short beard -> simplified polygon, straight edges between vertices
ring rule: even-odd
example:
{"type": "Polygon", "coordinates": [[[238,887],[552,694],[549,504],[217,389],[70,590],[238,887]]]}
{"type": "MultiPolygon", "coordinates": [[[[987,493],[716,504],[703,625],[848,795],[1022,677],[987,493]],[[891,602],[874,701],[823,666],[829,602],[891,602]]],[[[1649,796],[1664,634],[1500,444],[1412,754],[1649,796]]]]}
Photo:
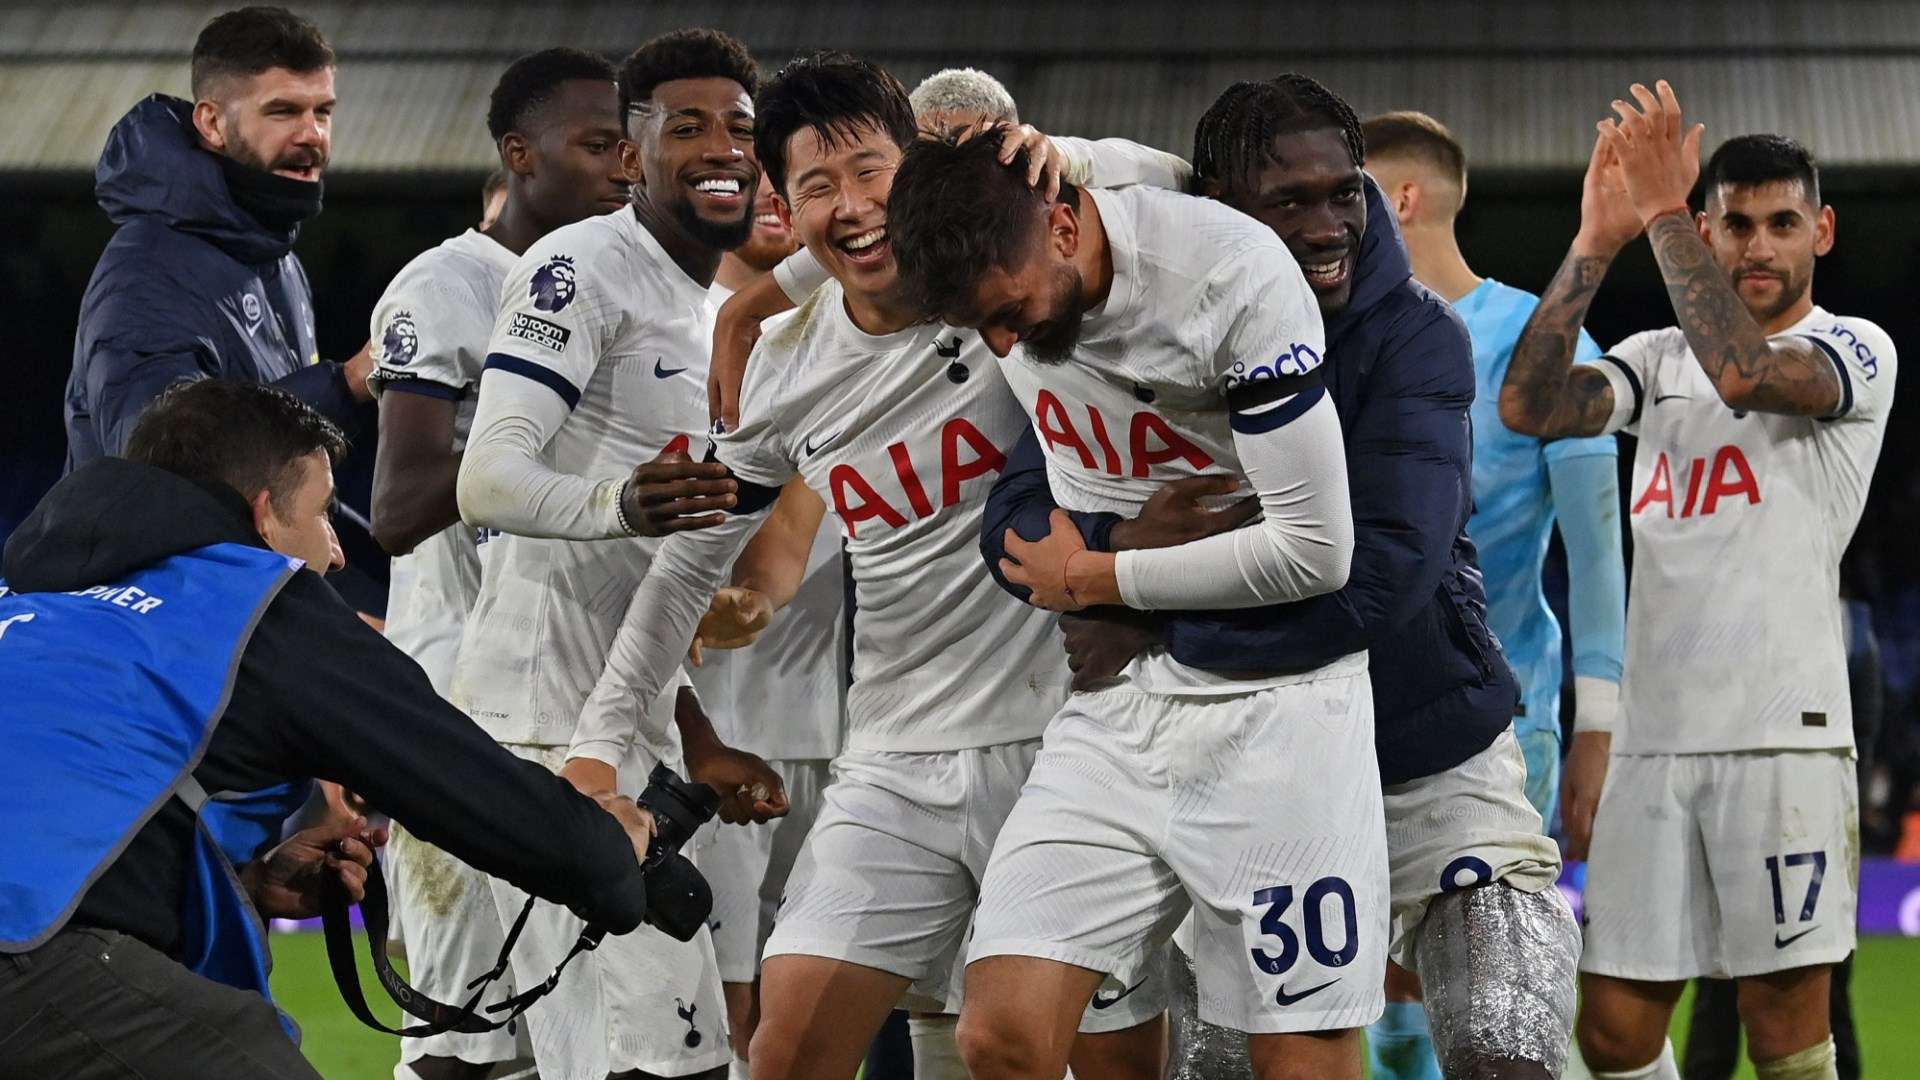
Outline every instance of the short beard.
{"type": "Polygon", "coordinates": [[[274,162],[269,162],[249,143],[239,137],[237,131],[227,146],[227,156],[241,164],[260,171],[272,173],[280,169],[292,169],[313,168],[324,171],[326,157],[310,149],[293,149],[274,162]]]}
{"type": "Polygon", "coordinates": [[[1065,297],[1058,314],[1041,324],[1022,344],[1026,356],[1034,362],[1044,365],[1057,365],[1070,360],[1080,338],[1083,324],[1084,282],[1078,270],[1070,267],[1064,267],[1055,272],[1055,280],[1064,286],[1065,297]]]}
{"type": "Polygon", "coordinates": [[[1783,314],[1802,300],[1810,287],[1810,275],[1804,276],[1796,275],[1783,280],[1779,299],[1762,311],[1750,311],[1756,321],[1764,326],[1783,314]]]}
{"type": "Polygon", "coordinates": [[[754,197],[750,195],[739,222],[717,223],[701,218],[690,201],[677,201],[671,208],[671,216],[680,227],[700,245],[722,251],[733,251],[745,243],[754,229],[754,197]]]}

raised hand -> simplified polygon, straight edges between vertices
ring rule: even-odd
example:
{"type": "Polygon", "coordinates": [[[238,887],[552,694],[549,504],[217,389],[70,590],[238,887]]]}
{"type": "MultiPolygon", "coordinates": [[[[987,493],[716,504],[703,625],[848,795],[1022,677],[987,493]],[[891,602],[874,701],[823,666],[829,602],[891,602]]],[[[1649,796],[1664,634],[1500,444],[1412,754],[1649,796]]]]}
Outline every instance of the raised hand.
{"type": "Polygon", "coordinates": [[[1593,152],[1583,181],[1581,204],[1581,224],[1573,245],[1573,252],[1583,256],[1610,259],[1645,230],[1643,224],[1628,193],[1619,163],[1605,134],[1596,135],[1593,152]]]}
{"type": "Polygon", "coordinates": [[[1663,79],[1656,84],[1658,93],[1637,82],[1630,89],[1639,107],[1619,99],[1611,104],[1620,119],[1602,121],[1597,128],[1620,166],[1620,170],[1629,198],[1643,225],[1664,214],[1687,209],[1687,200],[1700,173],[1700,145],[1704,124],[1685,125],[1679,103],[1670,85],[1663,79]]]}

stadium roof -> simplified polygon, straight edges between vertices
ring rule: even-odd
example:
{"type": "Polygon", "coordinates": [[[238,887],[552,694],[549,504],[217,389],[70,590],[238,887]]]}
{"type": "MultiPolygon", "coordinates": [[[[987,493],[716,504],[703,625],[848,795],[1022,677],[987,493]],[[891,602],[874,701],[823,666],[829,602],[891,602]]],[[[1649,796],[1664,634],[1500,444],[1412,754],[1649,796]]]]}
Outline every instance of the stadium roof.
{"type": "MultiPolygon", "coordinates": [[[[1577,168],[1590,151],[1592,124],[1630,81],[1668,77],[1708,130],[1708,145],[1735,133],[1770,129],[1801,138],[1826,164],[1920,164],[1920,17],[1899,1],[1745,3],[1630,0],[1605,4],[1355,0],[1342,4],[1068,2],[1015,5],[972,0],[922,4],[719,2],[401,3],[296,3],[328,34],[341,58],[333,167],[353,171],[481,170],[494,164],[483,122],[487,94],[506,61],[534,48],[563,43],[620,54],[661,29],[709,23],[741,35],[769,70],[796,53],[828,45],[879,59],[909,84],[939,67],[971,63],[1004,78],[1028,119],[1047,130],[1092,136],[1125,135],[1185,154],[1196,118],[1227,83],[1290,69],[1310,73],[1347,97],[1363,113],[1415,107],[1440,117],[1462,138],[1476,167],[1577,168]]],[[[0,6],[0,169],[90,169],[110,125],[135,101],[152,90],[185,93],[187,55],[199,27],[228,3],[77,3],[0,6]]]]}

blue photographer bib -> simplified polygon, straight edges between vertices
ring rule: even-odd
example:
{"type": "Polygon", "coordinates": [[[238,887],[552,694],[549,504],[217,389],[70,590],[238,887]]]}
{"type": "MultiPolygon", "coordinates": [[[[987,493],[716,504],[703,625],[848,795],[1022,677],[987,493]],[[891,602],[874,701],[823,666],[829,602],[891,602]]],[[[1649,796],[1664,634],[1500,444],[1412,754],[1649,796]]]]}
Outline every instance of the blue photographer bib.
{"type": "Polygon", "coordinates": [[[243,650],[262,613],[302,562],[268,550],[226,542],[174,556],[115,581],[68,593],[13,593],[0,581],[0,748],[9,767],[9,781],[0,790],[0,894],[0,952],[26,952],[45,942],[65,925],[85,894],[168,799],[181,798],[199,814],[185,917],[186,964],[204,977],[265,994],[268,962],[263,926],[233,871],[279,837],[280,824],[305,799],[307,784],[287,784],[243,795],[221,794],[209,800],[192,776],[227,705],[243,650]]]}

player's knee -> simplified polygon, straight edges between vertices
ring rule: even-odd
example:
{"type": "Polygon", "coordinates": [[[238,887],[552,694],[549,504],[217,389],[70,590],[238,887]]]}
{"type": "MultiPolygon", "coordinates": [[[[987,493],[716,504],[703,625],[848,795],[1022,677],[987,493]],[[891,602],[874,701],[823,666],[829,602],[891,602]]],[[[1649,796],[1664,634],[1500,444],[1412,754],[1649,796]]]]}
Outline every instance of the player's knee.
{"type": "Polygon", "coordinates": [[[1595,1072],[1628,1070],[1644,1066],[1660,1056],[1665,1038],[1664,1030],[1648,1032],[1638,1030],[1632,1025],[1604,1015],[1600,1010],[1582,1008],[1575,1026],[1576,1040],[1582,1057],[1589,1069],[1595,1072]]]}
{"type": "Polygon", "coordinates": [[[750,1036],[746,1057],[750,1064],[753,1080],[785,1080],[798,1075],[799,1055],[799,1041],[779,1030],[779,1024],[770,1022],[759,1024],[750,1036]]]}
{"type": "Polygon", "coordinates": [[[969,1075],[976,1080],[1012,1080],[1016,1078],[1057,1076],[1063,1074],[1067,1063],[1062,1048],[1050,1048],[1038,1033],[979,1010],[964,1011],[957,1027],[956,1038],[960,1055],[969,1075]]]}

